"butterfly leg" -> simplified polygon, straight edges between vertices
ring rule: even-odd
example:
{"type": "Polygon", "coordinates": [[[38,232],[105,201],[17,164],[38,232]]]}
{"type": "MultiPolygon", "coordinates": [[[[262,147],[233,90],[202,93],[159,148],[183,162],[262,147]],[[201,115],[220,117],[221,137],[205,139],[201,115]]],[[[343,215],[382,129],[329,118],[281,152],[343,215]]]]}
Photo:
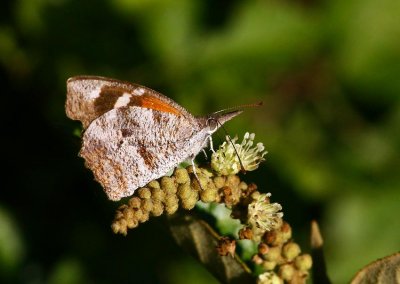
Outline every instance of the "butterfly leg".
{"type": "Polygon", "coordinates": [[[215,152],[215,151],[213,147],[213,142],[211,134],[210,136],[209,134],[208,138],[210,142],[210,149],[214,154],[215,152]]]}
{"type": "Polygon", "coordinates": [[[195,156],[192,156],[191,159],[191,163],[193,168],[193,172],[195,177],[199,184],[201,190],[203,191],[205,189],[203,189],[199,178],[197,174],[195,164],[194,162],[195,156]]]}
{"type": "Polygon", "coordinates": [[[203,147],[202,151],[205,156],[206,159],[208,159],[207,153],[206,152],[204,148],[203,147]]]}

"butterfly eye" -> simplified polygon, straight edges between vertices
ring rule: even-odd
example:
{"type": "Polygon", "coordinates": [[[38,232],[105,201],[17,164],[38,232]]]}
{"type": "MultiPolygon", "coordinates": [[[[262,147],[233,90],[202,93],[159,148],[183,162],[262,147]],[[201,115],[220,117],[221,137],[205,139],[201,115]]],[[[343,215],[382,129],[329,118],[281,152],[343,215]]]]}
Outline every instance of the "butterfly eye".
{"type": "Polygon", "coordinates": [[[210,130],[208,131],[211,133],[213,133],[218,129],[219,125],[219,121],[215,118],[211,117],[207,119],[207,126],[208,126],[210,130]]]}

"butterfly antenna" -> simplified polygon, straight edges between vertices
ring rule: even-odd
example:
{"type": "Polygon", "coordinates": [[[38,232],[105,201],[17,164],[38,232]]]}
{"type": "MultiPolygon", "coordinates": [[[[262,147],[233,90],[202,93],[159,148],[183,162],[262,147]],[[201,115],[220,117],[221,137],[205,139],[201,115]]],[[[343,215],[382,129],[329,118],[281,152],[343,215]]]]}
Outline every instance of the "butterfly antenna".
{"type": "Polygon", "coordinates": [[[247,104],[236,106],[221,110],[214,112],[214,114],[224,113],[225,112],[229,112],[235,110],[240,110],[246,108],[259,107],[263,105],[263,103],[261,100],[260,102],[251,104],[247,104]]]}

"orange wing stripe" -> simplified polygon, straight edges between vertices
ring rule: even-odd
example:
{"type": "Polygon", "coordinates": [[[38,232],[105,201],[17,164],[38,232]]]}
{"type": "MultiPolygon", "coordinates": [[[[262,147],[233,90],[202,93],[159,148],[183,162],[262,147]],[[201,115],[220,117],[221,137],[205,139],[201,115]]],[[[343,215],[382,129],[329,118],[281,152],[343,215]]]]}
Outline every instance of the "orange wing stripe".
{"type": "Polygon", "coordinates": [[[181,111],[170,105],[168,103],[161,100],[153,96],[145,94],[141,95],[143,96],[132,96],[130,99],[129,105],[132,106],[138,106],[163,112],[171,113],[178,116],[182,115],[181,111]]]}

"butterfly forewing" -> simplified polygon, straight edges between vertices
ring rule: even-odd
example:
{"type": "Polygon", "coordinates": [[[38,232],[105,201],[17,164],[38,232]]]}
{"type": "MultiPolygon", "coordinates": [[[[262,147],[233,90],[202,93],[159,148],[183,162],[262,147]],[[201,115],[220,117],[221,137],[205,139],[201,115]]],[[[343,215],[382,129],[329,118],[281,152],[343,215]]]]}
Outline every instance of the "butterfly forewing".
{"type": "Polygon", "coordinates": [[[177,116],[191,116],[187,111],[172,100],[165,96],[149,88],[139,85],[108,78],[93,76],[80,76],[70,78],[67,82],[67,91],[66,112],[68,117],[75,120],[80,120],[85,128],[95,119],[107,112],[115,108],[134,106],[158,110],[164,112],[172,113],[177,116]]]}

